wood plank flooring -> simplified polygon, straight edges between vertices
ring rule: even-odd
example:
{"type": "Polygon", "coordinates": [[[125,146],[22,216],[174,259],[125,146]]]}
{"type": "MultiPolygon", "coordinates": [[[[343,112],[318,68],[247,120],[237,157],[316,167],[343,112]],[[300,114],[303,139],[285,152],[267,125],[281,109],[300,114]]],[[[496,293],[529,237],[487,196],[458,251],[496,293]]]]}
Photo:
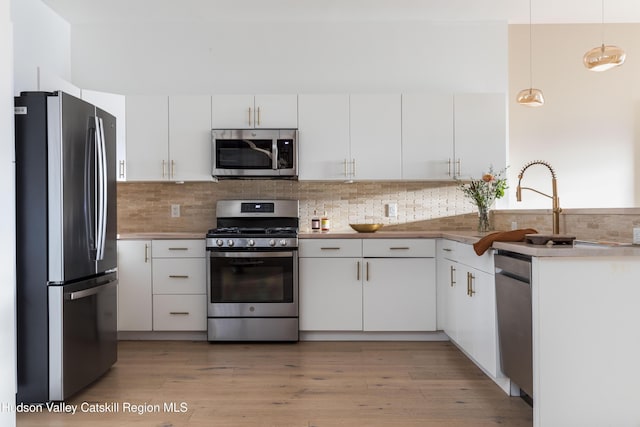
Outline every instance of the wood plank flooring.
{"type": "Polygon", "coordinates": [[[159,341],[123,341],[119,347],[119,360],[105,376],[66,403],[78,406],[76,414],[49,412],[45,406],[42,413],[17,414],[17,427],[68,426],[155,426],[159,427],[314,426],[408,426],[435,427],[532,426],[532,410],[523,400],[506,395],[454,346],[448,342],[303,342],[292,344],[213,344],[205,342],[159,341]]]}

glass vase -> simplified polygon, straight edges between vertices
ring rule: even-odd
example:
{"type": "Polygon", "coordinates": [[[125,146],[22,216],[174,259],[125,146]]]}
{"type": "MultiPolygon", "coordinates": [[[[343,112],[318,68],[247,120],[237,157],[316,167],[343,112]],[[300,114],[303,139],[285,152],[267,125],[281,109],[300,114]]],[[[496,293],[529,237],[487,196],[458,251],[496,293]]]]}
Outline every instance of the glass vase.
{"type": "Polygon", "coordinates": [[[478,207],[478,226],[477,231],[481,233],[484,233],[489,231],[490,229],[489,218],[489,209],[485,207],[478,207]]]}

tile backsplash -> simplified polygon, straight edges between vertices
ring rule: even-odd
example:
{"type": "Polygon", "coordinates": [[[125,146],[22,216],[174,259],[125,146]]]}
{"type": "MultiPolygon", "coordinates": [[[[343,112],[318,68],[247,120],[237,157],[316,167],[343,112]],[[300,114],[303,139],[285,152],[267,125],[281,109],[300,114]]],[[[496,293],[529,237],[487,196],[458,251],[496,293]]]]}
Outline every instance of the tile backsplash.
{"type": "Polygon", "coordinates": [[[118,183],[118,229],[120,233],[133,232],[203,232],[215,226],[215,207],[218,199],[300,199],[300,231],[309,231],[314,210],[319,216],[326,210],[331,222],[331,230],[350,230],[348,223],[364,223],[381,222],[388,228],[407,230],[419,229],[424,230],[468,230],[475,226],[476,219],[475,208],[466,201],[454,182],[360,182],[352,183],[330,182],[306,182],[282,180],[228,180],[215,183],[118,183]],[[385,217],[385,205],[389,203],[398,204],[398,218],[385,217]],[[171,204],[180,204],[181,214],[179,218],[171,218],[171,204]]]}
{"type": "MultiPolygon", "coordinates": [[[[215,210],[217,199],[298,199],[300,203],[300,230],[309,232],[314,209],[319,216],[326,210],[331,222],[331,231],[350,231],[349,223],[384,223],[386,230],[474,230],[477,225],[477,210],[459,191],[455,182],[359,182],[352,183],[330,182],[306,182],[282,180],[228,180],[215,183],[118,183],[118,229],[119,233],[168,232],[203,232],[215,226],[215,210]],[[398,204],[398,218],[385,217],[385,205],[389,203],[398,204]],[[181,217],[171,218],[171,204],[180,204],[181,217]]],[[[632,240],[632,229],[640,226],[640,208],[618,209],[565,209],[561,215],[560,233],[574,235],[580,239],[589,239],[628,242],[632,240]]],[[[533,228],[542,233],[551,233],[551,213],[547,209],[534,210],[496,210],[491,212],[490,222],[494,230],[510,230],[514,225],[518,228],[533,228]]]]}

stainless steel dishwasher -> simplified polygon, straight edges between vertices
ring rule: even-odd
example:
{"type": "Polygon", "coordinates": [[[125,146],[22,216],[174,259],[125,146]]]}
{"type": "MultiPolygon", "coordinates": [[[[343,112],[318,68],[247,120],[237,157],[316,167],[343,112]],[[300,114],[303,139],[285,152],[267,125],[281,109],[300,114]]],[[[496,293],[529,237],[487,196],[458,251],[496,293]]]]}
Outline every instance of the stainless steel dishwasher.
{"type": "Polygon", "coordinates": [[[531,282],[531,257],[516,253],[505,251],[498,251],[494,258],[495,262],[496,299],[501,369],[526,395],[533,399],[532,346],[532,315],[531,282]]]}

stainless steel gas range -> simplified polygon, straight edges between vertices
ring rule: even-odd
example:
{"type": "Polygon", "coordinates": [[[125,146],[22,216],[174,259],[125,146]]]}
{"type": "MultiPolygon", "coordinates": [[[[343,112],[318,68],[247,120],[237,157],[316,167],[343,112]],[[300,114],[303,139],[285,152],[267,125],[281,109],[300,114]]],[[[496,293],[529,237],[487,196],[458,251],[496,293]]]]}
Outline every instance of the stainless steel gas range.
{"type": "Polygon", "coordinates": [[[217,203],[217,227],[207,233],[207,253],[208,341],[298,341],[298,200],[222,200],[217,203]]]}

